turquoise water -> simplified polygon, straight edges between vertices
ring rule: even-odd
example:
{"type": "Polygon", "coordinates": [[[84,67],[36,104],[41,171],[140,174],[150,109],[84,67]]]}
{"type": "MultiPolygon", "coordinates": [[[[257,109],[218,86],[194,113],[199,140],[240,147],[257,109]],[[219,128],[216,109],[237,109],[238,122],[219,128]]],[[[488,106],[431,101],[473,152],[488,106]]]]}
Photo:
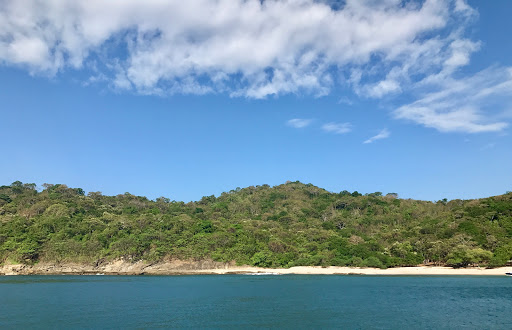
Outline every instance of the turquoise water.
{"type": "Polygon", "coordinates": [[[276,276],[250,276],[238,275],[204,276],[28,276],[0,277],[0,328],[156,328],[186,327],[191,328],[358,328],[421,328],[428,329],[451,328],[493,328],[506,329],[512,327],[512,277],[442,277],[410,277],[290,275],[276,276]]]}

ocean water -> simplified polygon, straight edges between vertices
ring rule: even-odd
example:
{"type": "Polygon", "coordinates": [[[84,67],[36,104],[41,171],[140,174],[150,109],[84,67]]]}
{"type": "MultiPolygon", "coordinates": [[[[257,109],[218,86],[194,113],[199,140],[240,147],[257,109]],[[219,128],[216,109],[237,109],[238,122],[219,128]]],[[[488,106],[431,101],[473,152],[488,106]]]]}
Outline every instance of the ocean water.
{"type": "Polygon", "coordinates": [[[512,277],[452,276],[352,276],[292,275],[270,276],[220,275],[197,276],[26,276],[0,277],[0,328],[26,329],[31,328],[118,328],[312,328],[387,329],[452,329],[456,328],[479,329],[510,329],[512,325],[512,277]]]}

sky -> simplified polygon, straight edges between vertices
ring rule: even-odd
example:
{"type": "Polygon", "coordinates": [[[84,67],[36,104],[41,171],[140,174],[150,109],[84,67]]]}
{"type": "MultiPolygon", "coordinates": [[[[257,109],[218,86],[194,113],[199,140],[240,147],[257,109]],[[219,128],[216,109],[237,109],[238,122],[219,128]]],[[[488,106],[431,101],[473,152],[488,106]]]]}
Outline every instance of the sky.
{"type": "Polygon", "coordinates": [[[153,199],[162,196],[186,202],[241,187],[297,181],[314,184],[333,192],[347,191],[397,193],[399,197],[427,200],[480,198],[512,191],[512,33],[512,1],[429,0],[421,1],[383,0],[344,1],[284,0],[188,0],[150,0],[72,1],[0,0],[0,186],[18,180],[29,183],[59,183],[112,195],[128,192],[153,199]]]}

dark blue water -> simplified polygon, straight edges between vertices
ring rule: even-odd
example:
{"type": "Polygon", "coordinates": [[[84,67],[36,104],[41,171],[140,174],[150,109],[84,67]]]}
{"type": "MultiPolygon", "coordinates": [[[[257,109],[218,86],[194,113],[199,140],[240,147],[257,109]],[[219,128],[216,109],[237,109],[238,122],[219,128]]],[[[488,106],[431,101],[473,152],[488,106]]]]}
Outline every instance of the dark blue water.
{"type": "Polygon", "coordinates": [[[512,327],[512,277],[431,277],[325,276],[288,275],[284,276],[250,276],[236,275],[204,276],[31,276],[0,277],[0,328],[32,328],[237,328],[246,327],[269,328],[373,328],[428,329],[451,328],[493,328],[506,329],[512,327]]]}

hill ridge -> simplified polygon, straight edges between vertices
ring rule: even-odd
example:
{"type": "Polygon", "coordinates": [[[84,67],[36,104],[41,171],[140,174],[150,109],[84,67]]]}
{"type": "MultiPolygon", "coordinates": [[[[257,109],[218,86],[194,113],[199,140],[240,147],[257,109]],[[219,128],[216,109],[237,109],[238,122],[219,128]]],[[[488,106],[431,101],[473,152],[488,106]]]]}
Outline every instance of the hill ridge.
{"type": "Polygon", "coordinates": [[[0,263],[75,262],[89,263],[120,258],[131,260],[159,261],[169,258],[188,260],[208,260],[266,267],[319,266],[341,266],[388,267],[424,264],[448,265],[456,267],[479,265],[494,267],[506,265],[512,257],[512,193],[473,200],[442,200],[437,202],[401,199],[394,193],[384,195],[379,192],[363,195],[357,192],[334,193],[313,185],[296,181],[274,186],[265,185],[237,188],[217,196],[205,196],[198,201],[185,203],[162,197],[153,200],[127,193],[107,197],[98,192],[86,192],[80,188],[70,188],[62,184],[53,185],[45,184],[42,191],[36,191],[36,185],[17,182],[0,187],[0,263]]]}

